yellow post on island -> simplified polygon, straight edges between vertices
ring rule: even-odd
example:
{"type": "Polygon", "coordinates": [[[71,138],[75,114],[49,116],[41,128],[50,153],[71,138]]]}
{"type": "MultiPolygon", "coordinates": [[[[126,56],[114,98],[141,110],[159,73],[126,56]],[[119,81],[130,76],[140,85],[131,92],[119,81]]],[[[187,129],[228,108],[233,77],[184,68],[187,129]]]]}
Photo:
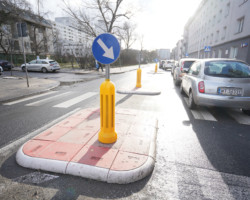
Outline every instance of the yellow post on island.
{"type": "Polygon", "coordinates": [[[155,73],[157,73],[158,67],[156,62],[155,69],[155,73]]]}
{"type": "Polygon", "coordinates": [[[105,33],[96,37],[92,45],[92,51],[94,56],[97,61],[105,65],[105,70],[106,76],[105,81],[101,84],[100,89],[100,130],[98,136],[99,142],[107,144],[113,143],[117,141],[117,134],[115,130],[115,86],[110,80],[110,64],[116,61],[119,56],[120,52],[120,45],[116,37],[109,33],[105,33]]]}
{"type": "Polygon", "coordinates": [[[108,79],[107,79],[101,84],[100,89],[100,124],[101,128],[98,137],[99,141],[103,143],[112,143],[116,142],[117,138],[117,134],[115,130],[115,85],[108,79]]]}

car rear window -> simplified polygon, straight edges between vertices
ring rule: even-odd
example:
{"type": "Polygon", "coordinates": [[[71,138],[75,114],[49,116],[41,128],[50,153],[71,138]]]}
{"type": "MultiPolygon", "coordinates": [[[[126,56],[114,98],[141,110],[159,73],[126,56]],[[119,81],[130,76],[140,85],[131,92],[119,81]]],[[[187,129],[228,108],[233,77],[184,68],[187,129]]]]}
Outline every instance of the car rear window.
{"type": "Polygon", "coordinates": [[[190,66],[196,61],[184,61],[184,65],[183,68],[188,68],[189,70],[190,66]]]}
{"type": "Polygon", "coordinates": [[[250,66],[242,62],[234,61],[209,61],[211,62],[206,62],[205,65],[204,71],[205,75],[213,76],[217,77],[221,77],[240,78],[250,78],[250,66]]]}
{"type": "Polygon", "coordinates": [[[56,64],[58,62],[54,61],[49,61],[50,64],[56,64]]]}

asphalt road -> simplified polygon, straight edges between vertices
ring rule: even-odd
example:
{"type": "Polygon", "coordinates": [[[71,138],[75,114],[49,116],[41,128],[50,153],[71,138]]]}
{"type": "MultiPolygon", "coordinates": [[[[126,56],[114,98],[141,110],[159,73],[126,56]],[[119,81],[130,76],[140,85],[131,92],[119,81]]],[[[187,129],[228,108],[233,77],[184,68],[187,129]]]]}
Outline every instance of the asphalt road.
{"type": "MultiPolygon", "coordinates": [[[[0,128],[1,132],[0,151],[1,161],[0,176],[0,199],[146,199],[250,199],[250,136],[249,131],[250,117],[244,115],[238,110],[234,110],[214,108],[199,108],[195,111],[191,111],[187,108],[185,100],[180,94],[179,89],[174,86],[170,72],[160,70],[155,75],[153,66],[142,70],[142,86],[150,84],[153,88],[161,91],[161,95],[151,96],[146,95],[116,94],[116,107],[135,109],[140,109],[156,115],[158,119],[157,152],[157,160],[155,168],[152,174],[144,179],[131,184],[123,185],[109,184],[87,179],[72,176],[25,169],[17,165],[15,161],[15,153],[20,146],[11,145],[14,141],[19,140],[33,131],[79,108],[99,107],[99,87],[104,79],[99,79],[77,84],[57,88],[49,95],[11,105],[0,105],[0,128]],[[90,93],[94,95],[68,108],[54,107],[64,102],[79,96],[85,93],[90,93]],[[8,143],[10,148],[1,148],[8,143]]],[[[115,84],[117,89],[121,88],[130,89],[136,84],[136,72],[132,71],[124,74],[112,75],[111,79],[115,84]]]]}

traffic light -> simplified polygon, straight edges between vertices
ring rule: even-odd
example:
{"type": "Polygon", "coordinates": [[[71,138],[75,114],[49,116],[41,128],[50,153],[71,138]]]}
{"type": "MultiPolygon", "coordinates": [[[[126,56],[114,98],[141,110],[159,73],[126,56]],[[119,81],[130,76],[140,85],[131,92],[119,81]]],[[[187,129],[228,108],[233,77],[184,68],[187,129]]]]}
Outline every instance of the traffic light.
{"type": "Polygon", "coordinates": [[[18,37],[27,37],[27,27],[26,23],[17,23],[18,37]]]}

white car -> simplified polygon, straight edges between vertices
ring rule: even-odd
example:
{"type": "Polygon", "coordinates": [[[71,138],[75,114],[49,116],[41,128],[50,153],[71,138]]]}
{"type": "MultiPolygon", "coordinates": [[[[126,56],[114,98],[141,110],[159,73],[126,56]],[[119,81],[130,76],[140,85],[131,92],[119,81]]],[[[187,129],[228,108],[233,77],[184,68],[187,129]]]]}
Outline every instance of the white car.
{"type": "Polygon", "coordinates": [[[169,70],[167,69],[171,70],[175,65],[175,61],[173,60],[167,60],[163,65],[163,69],[165,70],[169,70]]]}
{"type": "MultiPolygon", "coordinates": [[[[40,71],[44,73],[49,72],[49,71],[54,72],[60,70],[60,66],[56,61],[48,59],[39,59],[37,60],[33,60],[27,63],[26,62],[27,71],[40,71]]],[[[21,67],[22,71],[26,72],[25,68],[25,64],[22,64],[21,67]]]]}
{"type": "Polygon", "coordinates": [[[2,75],[3,69],[0,65],[0,75],[2,75]]]}

